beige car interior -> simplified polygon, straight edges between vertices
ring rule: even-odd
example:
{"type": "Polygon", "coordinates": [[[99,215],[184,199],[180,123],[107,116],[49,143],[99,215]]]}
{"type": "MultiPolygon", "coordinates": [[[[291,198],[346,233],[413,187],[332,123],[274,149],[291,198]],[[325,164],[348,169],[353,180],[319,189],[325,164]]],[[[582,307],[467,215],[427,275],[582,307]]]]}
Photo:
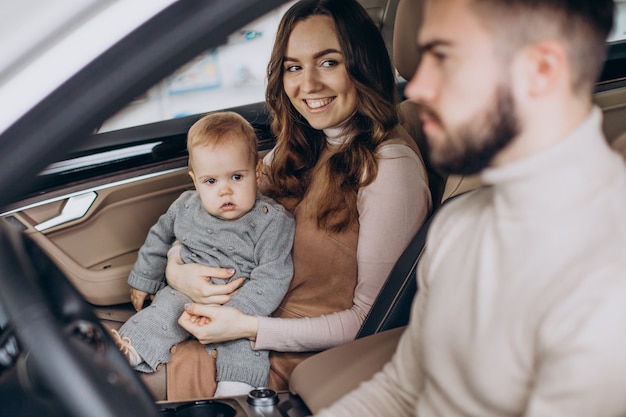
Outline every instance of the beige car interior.
{"type": "MultiPolygon", "coordinates": [[[[185,167],[122,181],[105,184],[92,189],[79,191],[47,203],[26,208],[5,215],[23,226],[25,230],[58,264],[61,269],[87,300],[95,306],[97,314],[109,325],[120,326],[133,312],[129,299],[128,276],[149,229],[183,190],[192,189],[193,185],[185,167]]],[[[359,340],[324,352],[302,363],[293,374],[291,389],[301,395],[313,412],[328,404],[382,367],[392,354],[401,330],[392,330],[359,340]]],[[[396,14],[393,53],[399,74],[409,80],[419,63],[415,43],[422,7],[422,0],[400,0],[396,14]]],[[[413,103],[406,101],[399,105],[403,124],[416,140],[427,164],[435,206],[448,198],[481,186],[478,177],[443,177],[428,164],[428,153],[413,103]]],[[[607,138],[624,155],[626,151],[626,133],[626,88],[596,94],[596,101],[604,113],[604,128],[607,138]]],[[[163,381],[157,381],[151,388],[159,400],[165,398],[163,381]]]]}

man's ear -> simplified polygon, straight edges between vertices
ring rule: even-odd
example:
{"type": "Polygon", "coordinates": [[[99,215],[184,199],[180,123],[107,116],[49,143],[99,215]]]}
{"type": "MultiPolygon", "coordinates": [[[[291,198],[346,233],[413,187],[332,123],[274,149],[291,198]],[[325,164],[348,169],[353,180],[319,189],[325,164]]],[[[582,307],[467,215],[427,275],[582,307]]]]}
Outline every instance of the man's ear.
{"type": "Polygon", "coordinates": [[[533,98],[548,95],[556,88],[564,82],[569,83],[569,79],[565,81],[564,76],[568,69],[567,54],[564,45],[560,42],[552,40],[548,40],[538,42],[528,46],[522,53],[521,60],[522,72],[521,76],[524,77],[526,90],[527,94],[533,98]]]}
{"type": "Polygon", "coordinates": [[[257,187],[260,187],[262,183],[263,179],[263,163],[261,159],[259,159],[257,163],[255,171],[257,187]]]}

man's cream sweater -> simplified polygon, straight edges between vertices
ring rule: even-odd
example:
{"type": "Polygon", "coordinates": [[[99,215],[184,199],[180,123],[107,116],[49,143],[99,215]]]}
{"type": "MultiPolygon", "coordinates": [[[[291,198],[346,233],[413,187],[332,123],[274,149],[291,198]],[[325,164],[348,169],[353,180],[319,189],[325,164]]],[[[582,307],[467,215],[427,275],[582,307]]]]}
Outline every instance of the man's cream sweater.
{"type": "Polygon", "coordinates": [[[419,269],[419,291],[413,306],[411,321],[391,362],[375,377],[325,411],[318,417],[341,416],[474,416],[478,417],[505,416],[595,417],[626,416],[626,169],[620,156],[610,150],[601,132],[601,112],[595,108],[589,118],[562,142],[538,154],[512,164],[485,170],[480,177],[489,186],[467,194],[445,206],[434,221],[419,269]]]}

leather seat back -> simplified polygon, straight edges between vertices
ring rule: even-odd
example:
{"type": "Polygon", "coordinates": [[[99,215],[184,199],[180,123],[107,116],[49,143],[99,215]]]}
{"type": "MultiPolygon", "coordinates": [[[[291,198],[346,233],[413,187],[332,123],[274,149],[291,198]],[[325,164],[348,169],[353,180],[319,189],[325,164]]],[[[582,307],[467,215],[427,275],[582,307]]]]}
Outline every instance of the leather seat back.
{"type": "MultiPolygon", "coordinates": [[[[404,100],[398,106],[401,122],[403,126],[413,138],[419,147],[427,169],[430,188],[433,199],[433,208],[437,208],[441,202],[449,198],[482,186],[478,176],[465,176],[453,175],[446,177],[433,168],[430,161],[426,140],[421,128],[421,123],[417,116],[417,104],[408,100],[404,100]]],[[[413,77],[419,64],[420,57],[416,46],[417,34],[423,19],[424,10],[424,0],[400,0],[397,8],[394,27],[393,46],[393,56],[397,71],[407,81],[413,77]]]]}
{"type": "MultiPolygon", "coordinates": [[[[419,64],[420,59],[416,44],[418,31],[422,21],[424,4],[424,0],[399,0],[395,17],[393,41],[393,60],[399,75],[407,81],[414,75],[419,64]]],[[[435,170],[430,163],[428,155],[428,150],[425,137],[422,131],[421,123],[417,115],[418,105],[408,100],[404,100],[397,106],[402,125],[415,141],[419,148],[427,170],[429,183],[434,209],[440,204],[445,184],[445,177],[435,170]]]]}
{"type": "MultiPolygon", "coordinates": [[[[419,257],[423,249],[430,220],[429,218],[417,233],[394,266],[356,337],[359,338],[390,329],[396,328],[407,324],[412,301],[417,290],[416,268],[419,257]]],[[[394,61],[401,76],[407,80],[414,74],[419,62],[416,46],[416,38],[421,20],[423,5],[423,0],[400,0],[396,13],[394,29],[394,45],[393,49],[394,61]]],[[[415,103],[405,100],[398,107],[402,124],[418,145],[427,169],[430,189],[433,197],[433,212],[438,208],[444,186],[444,178],[432,169],[428,160],[428,151],[425,140],[417,114],[417,107],[415,103]]]]}

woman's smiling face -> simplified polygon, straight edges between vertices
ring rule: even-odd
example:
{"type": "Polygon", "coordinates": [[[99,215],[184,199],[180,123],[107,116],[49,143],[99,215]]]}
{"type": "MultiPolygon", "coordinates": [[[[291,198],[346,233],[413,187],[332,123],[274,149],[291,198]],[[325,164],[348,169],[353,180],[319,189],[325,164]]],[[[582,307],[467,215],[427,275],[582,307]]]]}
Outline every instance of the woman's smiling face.
{"type": "Polygon", "coordinates": [[[337,35],[334,22],[330,16],[315,15],[296,23],[290,35],[283,62],[283,80],[285,92],[296,109],[309,123],[314,128],[320,130],[337,126],[346,120],[354,113],[357,103],[357,90],[346,69],[344,56],[337,35]]]}

